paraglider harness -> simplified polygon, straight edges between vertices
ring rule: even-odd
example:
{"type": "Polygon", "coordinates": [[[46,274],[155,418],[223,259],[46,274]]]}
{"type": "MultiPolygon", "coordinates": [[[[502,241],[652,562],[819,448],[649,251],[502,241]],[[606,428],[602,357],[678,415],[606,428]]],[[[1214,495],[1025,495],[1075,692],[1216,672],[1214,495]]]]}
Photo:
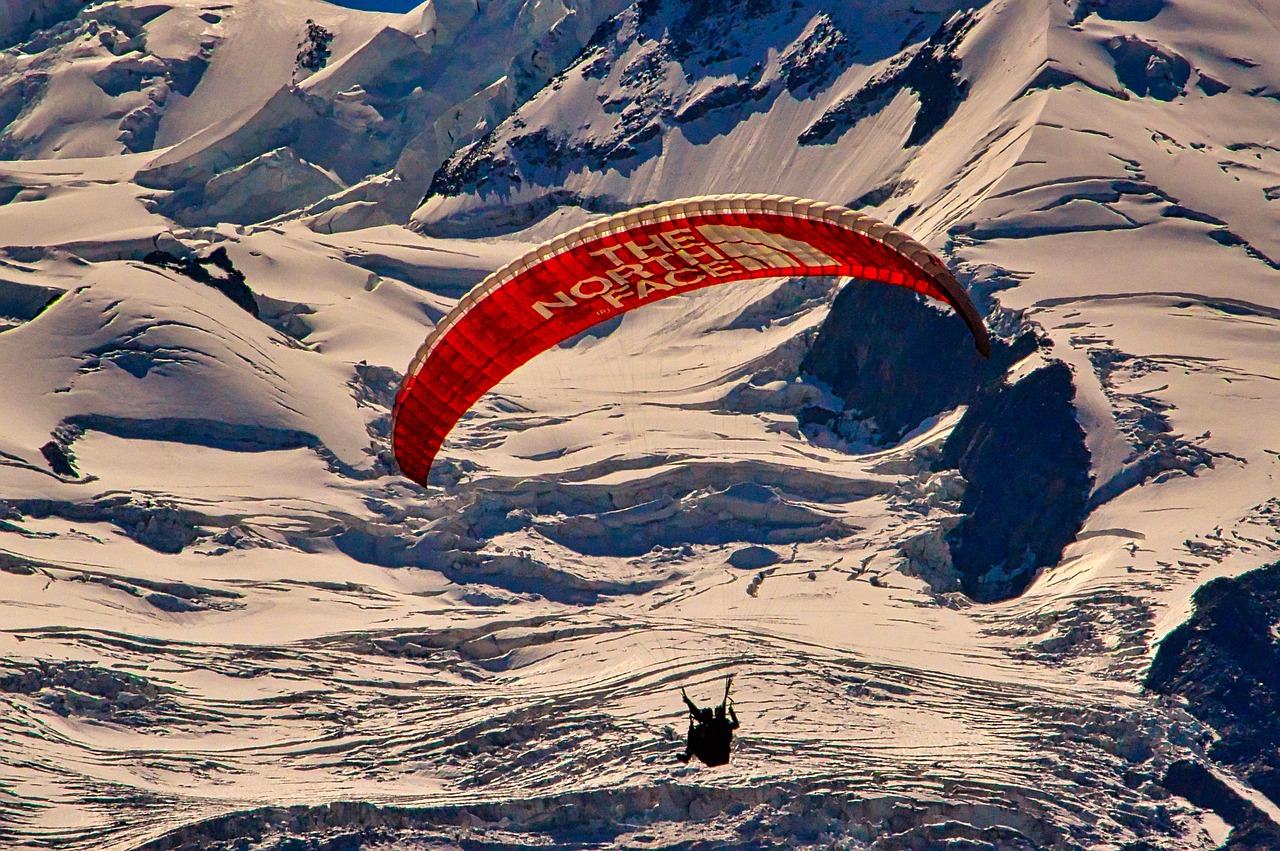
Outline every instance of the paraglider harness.
{"type": "Polygon", "coordinates": [[[690,724],[685,752],[676,757],[680,762],[686,763],[695,755],[707,766],[717,766],[729,763],[733,732],[740,726],[729,695],[733,679],[732,674],[727,679],[723,701],[715,709],[698,707],[682,688],[681,695],[689,710],[690,724]]]}

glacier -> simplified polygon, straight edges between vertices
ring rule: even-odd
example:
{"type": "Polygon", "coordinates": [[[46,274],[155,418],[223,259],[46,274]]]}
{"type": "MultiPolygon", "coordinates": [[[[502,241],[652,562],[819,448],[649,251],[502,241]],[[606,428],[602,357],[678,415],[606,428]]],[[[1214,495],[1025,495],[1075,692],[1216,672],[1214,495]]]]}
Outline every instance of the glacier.
{"type": "Polygon", "coordinates": [[[1280,849],[1276,730],[1280,549],[1280,276],[1280,7],[1272,0],[892,0],[430,0],[406,15],[360,12],[313,0],[17,0],[0,10],[0,663],[0,846],[17,849],[837,848],[850,849],[1280,849]],[[399,476],[387,441],[401,372],[429,330],[486,274],[561,231],[640,203],[720,192],[782,193],[853,206],[901,227],[942,256],[977,301],[997,342],[990,361],[974,356],[961,323],[899,291],[828,278],[771,280],[689,293],[596,327],[529,362],[485,397],[454,429],[425,489],[399,476]],[[733,673],[741,728],[728,766],[682,766],[683,688],[706,703],[733,673]],[[299,74],[293,59],[308,18],[336,34],[327,68],[299,74]]]}

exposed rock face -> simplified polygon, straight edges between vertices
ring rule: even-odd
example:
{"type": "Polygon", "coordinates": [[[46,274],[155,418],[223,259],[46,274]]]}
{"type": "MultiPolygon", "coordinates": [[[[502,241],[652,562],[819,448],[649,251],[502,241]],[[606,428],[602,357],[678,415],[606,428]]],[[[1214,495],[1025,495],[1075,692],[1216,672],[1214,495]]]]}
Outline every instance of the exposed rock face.
{"type": "Polygon", "coordinates": [[[966,516],[949,537],[954,563],[960,573],[965,594],[983,603],[1006,599],[1022,593],[1041,568],[1056,564],[1083,524],[1090,485],[1090,456],[1085,444],[1085,433],[1074,417],[1074,378],[1066,364],[1055,362],[1034,371],[1012,384],[999,382],[982,389],[945,444],[939,466],[957,468],[969,483],[959,509],[966,516]]]}
{"type": "Polygon", "coordinates": [[[1190,76],[1191,68],[1187,60],[1165,49],[1137,38],[1117,36],[1111,39],[1107,47],[1115,62],[1117,76],[1125,87],[1140,97],[1148,97],[1169,101],[1185,93],[1185,87],[1190,76]]]}
{"type": "Polygon", "coordinates": [[[78,475],[74,466],[74,459],[67,448],[55,441],[50,441],[41,447],[41,452],[55,474],[66,477],[74,477],[78,475]]]}
{"type": "Polygon", "coordinates": [[[1192,760],[1179,760],[1170,765],[1161,784],[1170,791],[1185,798],[1198,807],[1214,812],[1234,828],[1228,842],[1224,847],[1228,851],[1248,851],[1252,849],[1280,847],[1280,832],[1259,807],[1232,788],[1205,766],[1192,760]]]}
{"type": "Polygon", "coordinates": [[[1275,628],[1280,619],[1280,563],[1232,578],[1215,578],[1194,593],[1195,612],[1191,618],[1168,634],[1160,645],[1144,685],[1153,692],[1186,698],[1189,710],[1216,730],[1221,737],[1208,751],[1213,759],[1233,767],[1273,801],[1280,802],[1280,702],[1280,642],[1275,628]]]}
{"type": "Polygon", "coordinates": [[[886,71],[872,79],[854,95],[841,101],[801,134],[798,140],[801,144],[831,143],[862,119],[881,110],[903,89],[914,92],[919,100],[919,108],[904,147],[923,144],[944,124],[967,94],[968,84],[959,75],[961,62],[955,50],[973,23],[973,14],[956,15],[943,25],[918,51],[892,63],[886,71]]]}
{"type": "Polygon", "coordinates": [[[255,318],[259,316],[259,308],[253,293],[248,286],[243,273],[236,269],[224,247],[218,247],[205,258],[199,259],[188,257],[180,258],[167,251],[155,251],[146,255],[142,261],[148,264],[176,271],[196,282],[205,284],[221,292],[255,318]],[[209,265],[222,271],[222,276],[216,276],[207,271],[209,265]]]}
{"type": "Polygon", "coordinates": [[[782,559],[777,552],[767,547],[752,545],[734,551],[727,560],[728,564],[736,568],[748,570],[757,570],[774,564],[782,559]]]}
{"type": "Polygon", "coordinates": [[[828,114],[794,128],[803,143],[834,143],[863,117],[877,112],[908,89],[919,103],[907,148],[922,144],[946,121],[965,94],[956,49],[967,31],[970,15],[951,16],[949,3],[865,6],[772,0],[675,2],[644,0],[601,25],[575,62],[476,144],[458,148],[437,172],[413,222],[426,234],[448,235],[516,229],[535,221],[557,205],[572,204],[600,213],[633,206],[647,193],[691,192],[648,183],[621,194],[616,190],[677,138],[698,145],[709,144],[778,104],[796,102],[811,110],[855,66],[887,63],[887,68],[864,87],[867,94],[840,101],[828,114]],[[919,48],[906,49],[935,28],[938,34],[919,48]],[[569,111],[576,116],[572,127],[558,119],[569,111]]]}
{"type": "MultiPolygon", "coordinates": [[[[975,350],[970,332],[949,309],[939,310],[904,288],[857,281],[847,285],[837,296],[813,346],[802,362],[802,370],[828,385],[834,393],[865,418],[873,418],[882,439],[893,442],[928,418],[967,402],[981,385],[1001,375],[1013,363],[1035,350],[1035,339],[1028,334],[1011,344],[995,340],[992,358],[985,360],[975,350]]],[[[836,413],[810,410],[804,417],[815,422],[836,413]]]]}
{"type": "MultiPolygon", "coordinates": [[[[946,537],[966,595],[987,603],[1021,594],[1040,568],[1056,563],[1083,523],[1089,486],[1089,455],[1073,412],[1074,385],[1070,370],[1060,362],[1040,369],[1009,385],[1002,379],[1007,369],[1036,350],[1036,336],[1026,331],[1010,342],[995,339],[992,357],[985,361],[975,351],[968,329],[951,314],[921,303],[916,295],[901,288],[856,282],[847,286],[838,296],[801,368],[826,384],[863,420],[874,421],[879,440],[893,443],[928,418],[964,404],[971,406],[945,445],[937,469],[957,469],[969,484],[958,510],[967,517],[946,537]]],[[[802,412],[801,422],[835,424],[837,428],[846,414],[812,407],[802,412]]]]}

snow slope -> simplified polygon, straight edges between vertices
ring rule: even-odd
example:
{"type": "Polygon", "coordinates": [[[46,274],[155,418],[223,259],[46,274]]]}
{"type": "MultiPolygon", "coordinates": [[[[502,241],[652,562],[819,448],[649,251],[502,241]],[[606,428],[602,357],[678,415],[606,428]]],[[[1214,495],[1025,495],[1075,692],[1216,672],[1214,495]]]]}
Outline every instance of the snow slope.
{"type": "Polygon", "coordinates": [[[180,3],[121,2],[104,4],[65,4],[65,21],[37,31],[4,54],[0,67],[0,118],[6,126],[0,138],[6,158],[58,158],[113,155],[123,150],[137,152],[173,144],[208,126],[262,106],[271,91],[290,82],[297,45],[309,17],[340,34],[330,47],[337,62],[397,16],[343,10],[322,2],[180,3]],[[254,85],[244,85],[245,74],[254,75],[254,85]]]}
{"type": "Polygon", "coordinates": [[[1265,568],[1280,559],[1280,378],[1273,355],[1280,323],[1280,62],[1272,48],[1280,6],[1245,0],[1123,0],[890,3],[429,3],[399,19],[308,2],[120,0],[71,11],[0,56],[5,125],[0,173],[0,511],[0,845],[24,849],[576,847],[1274,848],[1280,825],[1266,748],[1277,684],[1239,648],[1276,648],[1265,568]],[[781,192],[864,206],[939,250],[979,300],[1000,343],[989,365],[954,346],[951,317],[872,288],[828,279],[757,282],[665,300],[551,350],[501,383],[455,428],[425,490],[396,475],[386,436],[399,375],[431,326],[484,275],[559,230],[642,201],[727,191],[781,192]],[[678,689],[713,702],[730,672],[742,725],[732,763],[714,770],[675,763],[685,731],[678,689]],[[291,86],[293,44],[307,16],[336,31],[331,65],[291,86]],[[1207,653],[1251,675],[1252,700],[1195,686],[1207,653]],[[1244,601],[1240,623],[1213,629],[1212,579],[1244,601]],[[139,108],[155,136],[137,144],[119,138],[139,108]]]}

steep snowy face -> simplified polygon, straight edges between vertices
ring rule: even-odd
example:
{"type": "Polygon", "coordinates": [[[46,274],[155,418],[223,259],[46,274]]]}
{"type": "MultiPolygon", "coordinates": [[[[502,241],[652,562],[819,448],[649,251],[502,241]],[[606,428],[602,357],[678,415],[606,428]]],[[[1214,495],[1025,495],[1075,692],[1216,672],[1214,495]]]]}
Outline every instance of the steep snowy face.
{"type": "Polygon", "coordinates": [[[1279,168],[1273,140],[1280,134],[1280,111],[1271,97],[1280,69],[1240,38],[1245,30],[1276,26],[1248,3],[1210,11],[1192,5],[1085,4],[1050,30],[1050,59],[1033,82],[1045,95],[1038,123],[1024,138],[1019,168],[1010,171],[952,235],[957,258],[992,290],[1001,304],[1032,316],[1055,344],[1055,355],[1071,364],[1077,376],[1079,420],[1086,427],[1094,463],[1093,506],[1099,506],[1141,483],[1195,471],[1224,457],[1255,458],[1257,450],[1226,436],[1233,423],[1248,423],[1262,412],[1234,393],[1219,400],[1219,425],[1205,421],[1191,384],[1212,351],[1238,353],[1260,364],[1263,353],[1243,324],[1230,343],[1220,339],[1219,310],[1239,310],[1268,324],[1273,313],[1272,281],[1280,254],[1273,189],[1279,168]]]}
{"type": "Polygon", "coordinates": [[[961,5],[761,2],[638,3],[602,27],[576,62],[493,133],[455,155],[434,178],[426,204],[413,218],[428,232],[463,232],[474,219],[477,230],[525,225],[558,204],[569,202],[608,211],[644,200],[745,187],[851,201],[906,162],[903,150],[927,140],[966,94],[956,50],[974,20],[974,12],[957,12],[961,5]],[[861,117],[881,117],[892,126],[873,134],[876,143],[861,146],[858,159],[873,166],[848,175],[829,175],[825,184],[796,176],[814,168],[822,157],[805,148],[839,141],[861,117]]]}
{"type": "Polygon", "coordinates": [[[372,26],[393,16],[351,12],[310,0],[280,2],[245,0],[228,5],[183,1],[156,3],[121,0],[105,3],[36,4],[64,12],[55,23],[25,29],[15,45],[0,55],[0,154],[8,159],[107,156],[124,151],[145,151],[168,145],[242,110],[259,107],[272,91],[290,80],[299,39],[310,16],[340,32],[331,48],[338,59],[370,36],[372,26]],[[245,85],[244,75],[252,67],[253,83],[245,85]]]}
{"type": "Polygon", "coordinates": [[[13,31],[20,43],[0,56],[0,154],[12,158],[99,156],[167,148],[144,172],[143,183],[176,193],[160,200],[159,210],[188,224],[261,221],[311,207],[332,194],[339,197],[308,212],[323,216],[322,229],[402,220],[417,202],[435,169],[456,147],[486,132],[576,55],[599,23],[624,7],[620,0],[577,2],[430,3],[405,16],[358,12],[311,0],[241,0],[216,6],[194,2],[152,3],[122,0],[66,9],[54,26],[13,31]],[[328,66],[316,73],[296,67],[295,55],[309,19],[333,33],[328,66]],[[286,192],[262,190],[273,182],[294,184],[286,192]],[[222,180],[207,193],[203,186],[216,176],[222,180]]]}
{"type": "MultiPolygon", "coordinates": [[[[144,184],[173,192],[159,203],[163,212],[190,226],[230,219],[246,223],[259,222],[299,210],[323,231],[403,221],[418,201],[434,170],[457,148],[489,130],[579,51],[598,23],[623,7],[621,0],[557,3],[508,0],[495,3],[431,3],[377,30],[345,56],[336,56],[323,71],[295,75],[296,85],[257,89],[264,95],[253,108],[191,136],[158,157],[139,178],[144,184]],[[297,176],[299,185],[289,196],[259,197],[263,175],[297,160],[285,173],[297,176]],[[223,182],[209,193],[203,186],[217,175],[223,182]],[[327,185],[315,177],[315,169],[335,181],[327,185]]],[[[339,20],[336,30],[350,39],[370,23],[360,18],[355,27],[339,20]]]]}

